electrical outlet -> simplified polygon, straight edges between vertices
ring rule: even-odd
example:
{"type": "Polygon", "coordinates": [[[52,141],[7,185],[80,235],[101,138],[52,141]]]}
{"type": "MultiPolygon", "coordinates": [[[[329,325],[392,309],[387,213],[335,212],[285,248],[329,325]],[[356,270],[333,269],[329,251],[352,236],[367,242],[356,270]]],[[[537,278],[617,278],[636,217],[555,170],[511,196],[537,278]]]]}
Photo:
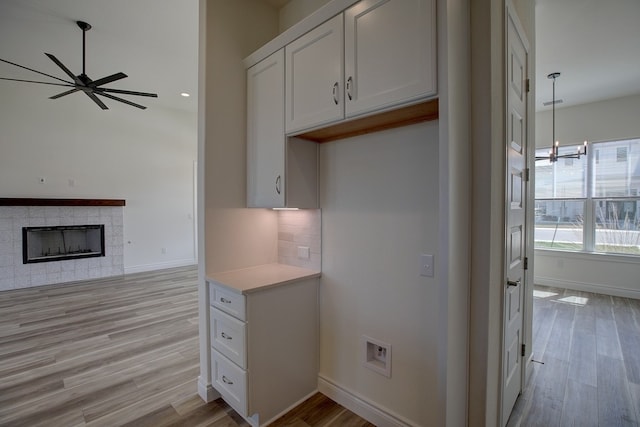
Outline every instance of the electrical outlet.
{"type": "Polygon", "coordinates": [[[297,249],[297,254],[298,258],[303,259],[309,259],[310,257],[310,248],[306,246],[298,246],[297,249]]]}

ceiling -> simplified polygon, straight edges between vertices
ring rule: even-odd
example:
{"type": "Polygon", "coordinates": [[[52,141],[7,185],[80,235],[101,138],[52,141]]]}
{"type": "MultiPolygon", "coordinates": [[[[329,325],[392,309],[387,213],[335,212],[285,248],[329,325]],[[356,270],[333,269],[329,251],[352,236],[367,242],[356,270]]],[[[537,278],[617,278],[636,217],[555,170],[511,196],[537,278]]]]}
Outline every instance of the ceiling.
{"type": "Polygon", "coordinates": [[[536,111],[551,108],[542,106],[543,102],[552,100],[552,81],[546,76],[553,72],[560,72],[561,76],[556,79],[556,99],[564,99],[558,108],[640,93],[640,0],[536,0],[536,111]]]}
{"type": "MultiPolygon", "coordinates": [[[[124,72],[129,77],[104,86],[113,88],[158,93],[158,99],[122,95],[122,97],[149,107],[159,106],[197,112],[198,0],[0,0],[0,58],[62,78],[68,77],[43,52],[51,53],[76,74],[82,71],[82,32],[75,23],[81,19],[92,25],[86,36],[86,73],[94,80],[118,72],[124,72]],[[181,91],[192,95],[187,98],[180,96],[181,91]]],[[[0,62],[0,77],[5,77],[56,82],[52,79],[0,62]]],[[[48,100],[49,96],[62,92],[64,88],[42,85],[42,102],[76,102],[84,95],[77,93],[55,100],[48,100]]],[[[4,85],[25,85],[30,83],[0,81],[0,99],[4,85]]],[[[84,96],[87,107],[99,108],[84,96]]],[[[103,99],[112,108],[117,101],[103,99]]]]}
{"type": "MultiPolygon", "coordinates": [[[[130,100],[152,107],[156,105],[195,112],[197,105],[198,0],[0,0],[0,58],[64,78],[61,70],[45,56],[44,52],[52,53],[78,75],[81,71],[82,33],[74,21],[83,20],[94,26],[87,34],[87,74],[94,79],[122,71],[130,77],[107,85],[112,88],[159,93],[158,100],[129,96],[130,100]],[[189,98],[180,97],[181,92],[191,93],[189,98]]],[[[564,100],[560,107],[640,93],[640,0],[536,0],[536,110],[547,109],[541,105],[551,99],[551,81],[545,77],[552,72],[562,72],[556,83],[556,97],[564,100]]],[[[40,75],[0,62],[0,77],[40,80],[40,75]]],[[[42,86],[43,102],[66,102],[82,94],[73,94],[55,101],[48,101],[48,97],[60,92],[60,87],[42,86]]],[[[291,0],[261,0],[280,9],[291,0]]],[[[3,85],[27,84],[0,80],[0,97],[3,85]]],[[[106,100],[108,106],[116,101],[106,100]]],[[[52,81],[42,75],[44,81],[52,81]]]]}

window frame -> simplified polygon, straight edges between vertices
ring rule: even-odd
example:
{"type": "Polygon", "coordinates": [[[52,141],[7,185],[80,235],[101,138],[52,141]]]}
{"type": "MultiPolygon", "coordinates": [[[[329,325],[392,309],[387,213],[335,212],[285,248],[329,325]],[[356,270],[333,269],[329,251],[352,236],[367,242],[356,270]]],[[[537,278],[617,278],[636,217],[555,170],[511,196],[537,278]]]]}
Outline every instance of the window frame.
{"type": "MultiPolygon", "coordinates": [[[[605,256],[628,257],[635,259],[640,259],[640,254],[597,250],[597,242],[596,233],[598,229],[598,214],[595,209],[598,203],[602,201],[606,203],[615,202],[633,201],[640,209],[640,191],[634,197],[630,189],[632,176],[627,176],[627,196],[596,196],[596,171],[597,165],[602,167],[602,154],[598,147],[604,144],[628,141],[637,144],[640,150],[640,137],[611,140],[587,142],[587,154],[585,158],[585,192],[584,197],[553,197],[558,191],[554,188],[551,197],[535,197],[535,185],[534,189],[534,202],[543,201],[568,201],[572,202],[583,201],[582,249],[573,249],[545,247],[538,247],[535,232],[536,227],[534,222],[534,244],[535,250],[575,253],[594,254],[605,256]]],[[[556,161],[553,165],[553,182],[556,182],[556,170],[559,166],[556,161]]],[[[614,164],[619,160],[619,147],[615,147],[614,164]]],[[[625,159],[628,163],[631,154],[628,147],[624,147],[626,154],[625,159]]],[[[549,150],[549,147],[537,147],[535,151],[542,151],[549,150]]],[[[636,214],[634,221],[638,221],[640,215],[636,214]]],[[[537,163],[533,162],[535,172],[537,163]]],[[[575,144],[576,148],[582,144],[575,144]]]]}

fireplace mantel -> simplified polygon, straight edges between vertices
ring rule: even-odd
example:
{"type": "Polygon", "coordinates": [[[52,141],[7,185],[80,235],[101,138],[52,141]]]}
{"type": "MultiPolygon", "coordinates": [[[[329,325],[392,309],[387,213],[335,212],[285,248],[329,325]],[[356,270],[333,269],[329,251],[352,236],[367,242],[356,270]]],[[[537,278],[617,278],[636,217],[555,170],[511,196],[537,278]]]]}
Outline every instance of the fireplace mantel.
{"type": "Polygon", "coordinates": [[[69,199],[47,198],[0,198],[0,206],[106,206],[125,206],[126,202],[124,199],[69,199]]]}

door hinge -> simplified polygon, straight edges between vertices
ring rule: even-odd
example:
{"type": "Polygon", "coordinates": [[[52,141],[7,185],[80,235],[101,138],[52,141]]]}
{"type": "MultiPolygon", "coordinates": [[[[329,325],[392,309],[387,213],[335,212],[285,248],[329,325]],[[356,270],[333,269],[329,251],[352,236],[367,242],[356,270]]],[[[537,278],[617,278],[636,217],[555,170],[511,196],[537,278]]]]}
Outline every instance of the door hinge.
{"type": "Polygon", "coordinates": [[[528,257],[524,257],[523,264],[523,269],[526,270],[528,269],[528,257]]]}
{"type": "Polygon", "coordinates": [[[530,169],[528,168],[527,167],[524,171],[524,181],[527,182],[529,181],[530,177],[530,169]]]}
{"type": "Polygon", "coordinates": [[[524,357],[526,352],[526,346],[523,342],[523,344],[521,344],[521,356],[524,357]]]}
{"type": "Polygon", "coordinates": [[[530,91],[530,79],[526,79],[525,84],[526,92],[529,93],[530,91]]]}

